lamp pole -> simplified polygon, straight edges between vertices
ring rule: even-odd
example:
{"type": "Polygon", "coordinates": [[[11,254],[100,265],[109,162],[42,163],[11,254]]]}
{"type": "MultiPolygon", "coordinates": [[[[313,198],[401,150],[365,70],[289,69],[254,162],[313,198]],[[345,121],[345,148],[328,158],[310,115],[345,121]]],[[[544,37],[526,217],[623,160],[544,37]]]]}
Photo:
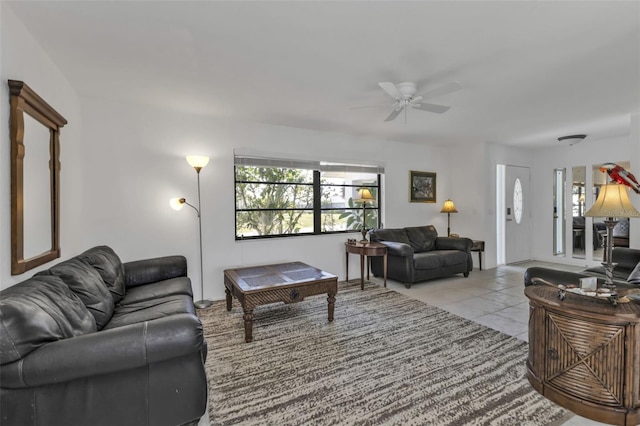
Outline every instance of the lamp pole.
{"type": "Polygon", "coordinates": [[[199,309],[203,309],[209,307],[213,302],[204,298],[203,264],[202,236],[201,204],[200,183],[200,173],[201,167],[195,167],[197,174],[197,185],[198,203],[197,214],[199,226],[199,251],[200,269],[200,273],[201,295],[202,299],[194,303],[195,307],[199,309]]]}

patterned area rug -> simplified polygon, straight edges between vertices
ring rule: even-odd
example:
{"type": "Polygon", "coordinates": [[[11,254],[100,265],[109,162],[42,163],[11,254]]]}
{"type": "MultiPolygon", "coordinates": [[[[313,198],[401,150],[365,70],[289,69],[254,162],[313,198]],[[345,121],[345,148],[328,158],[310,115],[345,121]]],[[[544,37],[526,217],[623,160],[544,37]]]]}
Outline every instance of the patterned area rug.
{"type": "Polygon", "coordinates": [[[339,284],[334,323],[328,323],[326,297],[316,296],[292,305],[276,304],[256,308],[252,343],[245,343],[241,308],[234,298],[232,311],[227,313],[224,301],[216,302],[211,308],[199,311],[209,349],[206,367],[209,381],[210,419],[213,425],[388,425],[542,425],[561,424],[573,414],[542,397],[531,387],[526,378],[527,344],[504,334],[370,283],[361,292],[358,280],[339,284]]]}

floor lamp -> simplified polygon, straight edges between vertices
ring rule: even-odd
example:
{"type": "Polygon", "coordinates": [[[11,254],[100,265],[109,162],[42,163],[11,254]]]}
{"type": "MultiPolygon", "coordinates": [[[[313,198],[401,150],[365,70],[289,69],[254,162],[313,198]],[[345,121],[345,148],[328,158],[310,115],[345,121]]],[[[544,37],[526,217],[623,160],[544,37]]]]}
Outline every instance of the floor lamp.
{"type": "Polygon", "coordinates": [[[368,188],[361,188],[357,190],[359,191],[360,198],[355,200],[355,202],[362,203],[362,228],[361,232],[362,236],[362,240],[360,240],[361,243],[365,243],[369,241],[366,238],[367,229],[366,226],[366,203],[371,202],[375,202],[375,198],[371,192],[368,188]]]}
{"type": "Polygon", "coordinates": [[[204,298],[203,264],[202,247],[202,237],[200,191],[200,170],[207,165],[209,161],[209,157],[203,156],[187,156],[186,158],[189,165],[193,167],[197,174],[197,186],[198,190],[197,207],[187,202],[185,198],[174,198],[170,200],[171,207],[176,210],[181,210],[185,204],[189,206],[195,210],[198,218],[199,230],[199,249],[200,271],[200,277],[201,295],[202,299],[194,303],[195,307],[199,309],[203,309],[212,305],[212,301],[204,298]]]}
{"type": "Polygon", "coordinates": [[[629,199],[628,192],[628,187],[615,182],[611,182],[602,186],[594,205],[584,215],[588,217],[602,217],[606,218],[604,221],[607,231],[606,250],[606,261],[602,263],[605,270],[605,286],[613,287],[613,270],[615,265],[612,261],[612,249],[613,245],[612,236],[612,231],[616,224],[618,218],[623,218],[640,217],[640,212],[637,211],[629,199]]]}
{"type": "Polygon", "coordinates": [[[452,213],[456,213],[458,212],[452,200],[451,199],[447,199],[444,203],[441,213],[447,213],[448,219],[447,235],[449,238],[450,234],[450,214],[452,213]]]}

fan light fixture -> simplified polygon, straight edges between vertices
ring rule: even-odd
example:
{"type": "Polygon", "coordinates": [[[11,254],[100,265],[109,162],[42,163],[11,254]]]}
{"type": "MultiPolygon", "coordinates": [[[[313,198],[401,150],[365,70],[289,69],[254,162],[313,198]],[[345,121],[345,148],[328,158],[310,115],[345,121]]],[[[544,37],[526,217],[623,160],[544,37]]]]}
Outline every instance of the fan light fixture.
{"type": "Polygon", "coordinates": [[[581,142],[585,139],[587,135],[581,134],[577,134],[579,135],[572,135],[560,137],[558,139],[559,142],[562,143],[572,146],[581,142]]]}

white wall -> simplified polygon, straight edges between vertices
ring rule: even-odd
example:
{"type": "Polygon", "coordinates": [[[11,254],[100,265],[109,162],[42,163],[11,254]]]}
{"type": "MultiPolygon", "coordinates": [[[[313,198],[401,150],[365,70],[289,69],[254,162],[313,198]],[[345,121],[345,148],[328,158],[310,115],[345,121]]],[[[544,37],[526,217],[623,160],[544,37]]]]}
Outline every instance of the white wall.
{"type": "MultiPolygon", "coordinates": [[[[167,205],[170,198],[184,196],[189,200],[196,200],[196,172],[184,161],[187,154],[209,155],[212,161],[201,171],[205,297],[223,299],[223,269],[235,266],[297,260],[311,264],[345,278],[344,244],[348,235],[307,236],[236,242],[234,231],[234,190],[233,149],[248,149],[278,155],[334,161],[383,163],[385,167],[383,220],[385,228],[434,224],[442,235],[446,235],[446,215],[439,213],[450,185],[446,148],[434,146],[421,146],[269,125],[233,122],[228,120],[82,97],[82,105],[86,145],[83,208],[87,222],[87,245],[108,244],[126,261],[161,255],[182,254],[187,257],[195,293],[199,297],[197,221],[194,211],[188,208],[176,212],[167,205]],[[409,203],[409,170],[437,172],[437,203],[409,203]]],[[[350,279],[359,275],[359,263],[355,255],[351,260],[350,279]]]]}
{"type": "Polygon", "coordinates": [[[84,248],[82,198],[83,171],[81,127],[79,100],[76,93],[53,63],[51,59],[31,36],[14,14],[7,3],[0,1],[0,124],[2,122],[0,144],[0,191],[2,199],[0,206],[0,288],[4,288],[29,277],[38,270],[47,268],[50,264],[38,268],[17,276],[11,276],[10,261],[11,257],[10,238],[10,161],[9,124],[9,102],[8,79],[22,80],[70,122],[61,130],[61,196],[61,247],[63,259],[75,255],[84,248]]]}
{"type": "MultiPolygon", "coordinates": [[[[600,260],[590,261],[582,259],[573,259],[571,255],[571,234],[572,230],[570,212],[567,216],[566,237],[566,256],[562,257],[553,256],[552,250],[553,242],[552,227],[553,195],[553,170],[557,168],[566,168],[567,194],[571,192],[572,166],[587,166],[586,187],[591,189],[592,185],[591,165],[609,162],[631,161],[631,169],[636,175],[640,174],[638,170],[637,138],[635,144],[631,142],[631,136],[614,138],[604,139],[596,139],[588,137],[581,143],[573,146],[560,146],[536,150],[533,155],[534,161],[533,179],[534,185],[534,203],[536,211],[534,218],[534,230],[533,239],[533,255],[534,259],[568,264],[589,266],[598,264],[600,260]]],[[[635,234],[640,226],[640,221],[636,219],[631,219],[631,230],[635,234]]],[[[636,208],[640,208],[640,198],[631,192],[630,197],[636,208]]],[[[629,244],[636,248],[639,241],[634,239],[634,234],[629,244]]],[[[587,209],[593,202],[587,201],[587,209]]],[[[590,241],[591,236],[587,234],[587,241],[590,241]]],[[[568,203],[567,212],[571,211],[568,203]]],[[[587,251],[592,249],[587,245],[587,251]]]]}

